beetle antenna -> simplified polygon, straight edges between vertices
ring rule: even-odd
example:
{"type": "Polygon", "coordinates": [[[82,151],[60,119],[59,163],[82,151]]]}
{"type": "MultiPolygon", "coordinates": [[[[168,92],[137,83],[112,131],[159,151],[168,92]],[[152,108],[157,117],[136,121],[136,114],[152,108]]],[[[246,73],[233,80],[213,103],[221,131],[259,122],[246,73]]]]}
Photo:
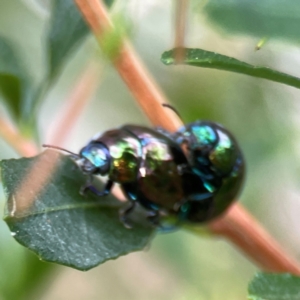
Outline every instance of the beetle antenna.
{"type": "Polygon", "coordinates": [[[61,147],[52,145],[44,144],[43,143],[42,147],[49,148],[51,148],[63,151],[68,153],[76,157],[80,157],[79,155],[75,153],[61,147]]]}
{"type": "Polygon", "coordinates": [[[170,109],[174,112],[175,112],[176,115],[180,118],[183,123],[184,123],[182,118],[177,109],[171,105],[167,103],[163,103],[162,106],[165,107],[169,108],[170,109]]]}

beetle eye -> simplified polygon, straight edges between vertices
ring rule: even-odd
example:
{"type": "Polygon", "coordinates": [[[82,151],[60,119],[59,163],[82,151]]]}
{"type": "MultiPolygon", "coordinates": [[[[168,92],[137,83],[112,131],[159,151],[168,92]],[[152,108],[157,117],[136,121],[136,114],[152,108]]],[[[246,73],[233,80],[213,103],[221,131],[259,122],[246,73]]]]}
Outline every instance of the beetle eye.
{"type": "Polygon", "coordinates": [[[107,172],[109,167],[109,155],[108,151],[104,145],[97,143],[94,144],[89,144],[80,151],[80,156],[85,159],[84,163],[83,164],[83,169],[90,172],[95,171],[97,168],[101,174],[107,172]]]}
{"type": "Polygon", "coordinates": [[[94,147],[87,153],[86,158],[88,159],[97,167],[101,167],[105,164],[107,160],[104,152],[100,149],[94,147]]]}

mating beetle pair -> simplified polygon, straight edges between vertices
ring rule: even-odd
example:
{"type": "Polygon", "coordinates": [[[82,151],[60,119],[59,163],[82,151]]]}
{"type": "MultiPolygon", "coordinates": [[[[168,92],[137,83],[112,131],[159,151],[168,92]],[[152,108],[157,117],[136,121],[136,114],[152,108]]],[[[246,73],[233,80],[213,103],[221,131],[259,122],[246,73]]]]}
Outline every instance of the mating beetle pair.
{"type": "Polygon", "coordinates": [[[243,157],[239,147],[233,136],[221,126],[213,122],[197,121],[183,127],[173,134],[161,130],[132,125],[126,125],[118,129],[110,130],[99,136],[94,138],[82,149],[77,157],[80,168],[89,176],[85,185],[81,188],[81,192],[91,191],[99,196],[108,195],[114,183],[119,183],[130,204],[127,208],[120,211],[120,218],[125,226],[130,227],[128,218],[137,203],[146,208],[149,220],[155,225],[160,225],[160,215],[175,215],[178,221],[198,223],[206,221],[218,216],[225,211],[237,195],[242,185],[244,174],[244,166],[243,157]],[[94,175],[108,176],[108,180],[103,191],[99,191],[93,186],[92,181],[94,175]]]}

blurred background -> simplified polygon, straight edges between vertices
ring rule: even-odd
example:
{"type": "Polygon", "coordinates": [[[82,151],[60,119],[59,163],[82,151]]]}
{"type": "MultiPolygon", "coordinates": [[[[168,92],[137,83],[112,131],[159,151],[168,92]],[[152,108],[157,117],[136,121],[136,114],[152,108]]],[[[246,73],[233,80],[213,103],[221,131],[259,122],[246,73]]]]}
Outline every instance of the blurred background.
{"type": "MultiPolygon", "coordinates": [[[[137,52],[170,101],[179,111],[186,123],[199,119],[208,119],[221,123],[235,135],[244,152],[247,164],[247,179],[240,200],[268,231],[294,256],[300,258],[300,195],[298,179],[300,174],[299,163],[299,99],[300,93],[297,89],[268,81],[222,71],[183,66],[165,66],[160,61],[161,54],[173,47],[175,1],[143,0],[117,0],[110,10],[128,26],[129,37],[137,52]]],[[[207,237],[200,238],[182,230],[169,234],[158,235],[148,249],[110,261],[86,273],[39,261],[34,255],[14,241],[5,223],[0,222],[0,300],[105,299],[136,300],[161,299],[184,300],[196,299],[215,300],[228,299],[235,300],[246,299],[247,285],[258,268],[233,246],[222,239],[207,237]]],[[[299,41],[300,7],[299,1],[259,0],[252,1],[242,0],[190,0],[185,45],[221,53],[255,65],[267,66],[299,77],[300,57],[299,41]],[[254,48],[262,38],[267,38],[267,42],[258,52],[254,48]]],[[[90,61],[97,67],[99,77],[97,90],[64,144],[69,150],[77,152],[95,133],[127,123],[149,124],[116,72],[101,54],[93,37],[89,36],[70,58],[55,82],[45,96],[39,115],[39,131],[41,143],[46,142],[53,130],[57,130],[55,121],[67,97],[71,94],[90,61]]],[[[38,82],[45,74],[45,33],[49,25],[51,0],[0,0],[0,34],[17,46],[19,55],[29,71],[33,81],[38,82]]],[[[0,160],[19,156],[2,140],[0,160]]],[[[1,193],[1,207],[5,204],[1,193]]]]}

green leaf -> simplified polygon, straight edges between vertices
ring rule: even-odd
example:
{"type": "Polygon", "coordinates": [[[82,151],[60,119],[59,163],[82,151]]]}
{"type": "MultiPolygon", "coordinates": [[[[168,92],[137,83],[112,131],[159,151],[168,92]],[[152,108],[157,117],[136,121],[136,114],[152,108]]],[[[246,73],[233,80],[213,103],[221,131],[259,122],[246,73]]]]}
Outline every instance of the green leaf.
{"type": "Polygon", "coordinates": [[[15,119],[19,120],[23,117],[24,119],[24,110],[29,102],[28,95],[30,91],[30,87],[28,75],[24,68],[21,64],[16,54],[16,51],[8,41],[2,37],[0,37],[0,92],[10,112],[15,119]]]}
{"type": "Polygon", "coordinates": [[[243,34],[255,36],[260,39],[264,37],[275,38],[297,42],[299,42],[300,10],[300,3],[296,0],[288,0],[284,1],[280,0],[254,0],[250,1],[246,0],[209,0],[203,10],[211,22],[217,25],[220,30],[229,32],[235,34],[243,34]]]}
{"type": "MultiPolygon", "coordinates": [[[[37,287],[53,269],[53,265],[39,261],[35,256],[26,249],[15,242],[11,235],[7,226],[4,222],[0,222],[0,263],[1,267],[0,274],[0,299],[13,299],[15,300],[28,299],[28,294],[33,292],[37,287]]],[[[3,194],[1,194],[0,203],[0,209],[3,210],[4,201],[3,194]]],[[[0,211],[0,215],[2,218],[2,211],[0,211]]]]}
{"type": "Polygon", "coordinates": [[[86,36],[89,30],[75,4],[73,0],[54,0],[52,9],[51,13],[50,26],[47,38],[48,40],[47,47],[48,47],[50,63],[49,76],[54,77],[59,71],[68,56],[72,51],[86,36]]]}
{"type": "Polygon", "coordinates": [[[250,283],[248,289],[248,299],[253,300],[300,300],[300,277],[294,276],[290,274],[278,274],[258,273],[250,283]]]}
{"type": "Polygon", "coordinates": [[[103,1],[107,7],[111,7],[114,2],[114,0],[105,0],[103,1]]]}
{"type": "MultiPolygon", "coordinates": [[[[69,56],[80,44],[89,33],[89,29],[82,17],[73,0],[54,0],[53,3],[49,28],[47,39],[47,45],[49,56],[49,74],[50,78],[54,78],[58,73],[69,56]]],[[[106,0],[105,3],[109,8],[113,4],[113,0],[106,0]]]]}
{"type": "Polygon", "coordinates": [[[80,270],[87,270],[110,259],[114,259],[130,252],[143,249],[147,244],[154,230],[138,223],[133,229],[126,229],[120,221],[118,212],[121,203],[111,196],[100,198],[89,193],[87,197],[80,196],[79,188],[85,183],[86,177],[69,157],[49,150],[40,155],[32,158],[26,158],[1,161],[1,168],[3,184],[7,200],[5,219],[15,239],[20,243],[33,251],[43,260],[70,266],[80,270]],[[39,178],[47,175],[49,171],[44,165],[54,164],[57,158],[58,163],[54,172],[46,184],[39,186],[39,178]],[[35,171],[28,180],[27,177],[32,167],[35,171]],[[25,179],[26,180],[24,192],[20,191],[25,179]],[[33,187],[38,184],[39,192],[33,187]]]}
{"type": "MultiPolygon", "coordinates": [[[[199,67],[215,69],[229,71],[242,74],[265,79],[295,87],[296,88],[300,88],[300,78],[289,75],[272,69],[267,67],[258,66],[254,66],[240,60],[213,52],[208,51],[200,49],[195,49],[185,48],[185,55],[182,63],[188,65],[199,67]]],[[[161,59],[164,64],[168,65],[175,64],[174,53],[177,49],[172,49],[172,50],[164,52],[161,59]]]]}

